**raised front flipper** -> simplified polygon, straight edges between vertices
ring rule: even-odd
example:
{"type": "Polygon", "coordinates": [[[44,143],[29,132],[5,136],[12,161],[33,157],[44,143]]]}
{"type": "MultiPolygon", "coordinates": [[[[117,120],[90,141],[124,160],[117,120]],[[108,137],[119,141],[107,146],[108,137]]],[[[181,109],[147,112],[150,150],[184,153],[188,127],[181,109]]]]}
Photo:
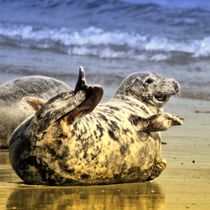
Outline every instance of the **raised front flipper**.
{"type": "Polygon", "coordinates": [[[77,92],[84,91],[85,93],[85,99],[82,104],[75,109],[70,112],[66,117],[67,124],[68,123],[73,123],[76,118],[80,118],[85,115],[93,111],[94,109],[100,101],[103,95],[103,90],[101,86],[95,85],[88,85],[85,78],[84,68],[82,67],[80,67],[80,69],[78,81],[75,88],[74,93],[79,93],[77,92]]]}
{"type": "Polygon", "coordinates": [[[75,122],[76,119],[81,117],[89,113],[94,109],[101,99],[103,94],[103,89],[99,86],[91,86],[86,83],[84,71],[83,67],[80,67],[78,80],[74,91],[66,92],[60,94],[52,98],[37,111],[29,127],[30,130],[34,132],[34,131],[38,133],[43,132],[48,129],[48,128],[52,123],[64,118],[68,124],[75,122]]]}

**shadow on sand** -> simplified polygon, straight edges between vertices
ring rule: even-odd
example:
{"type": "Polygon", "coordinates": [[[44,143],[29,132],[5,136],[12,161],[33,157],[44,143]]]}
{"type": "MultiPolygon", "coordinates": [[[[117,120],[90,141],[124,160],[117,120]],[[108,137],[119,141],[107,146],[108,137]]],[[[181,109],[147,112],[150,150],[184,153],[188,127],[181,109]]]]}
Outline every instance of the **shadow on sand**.
{"type": "Polygon", "coordinates": [[[147,209],[155,210],[159,210],[163,208],[165,201],[165,197],[156,183],[151,183],[135,183],[131,184],[111,185],[104,186],[74,187],[60,187],[38,186],[20,186],[13,191],[8,199],[7,204],[7,209],[47,209],[56,210],[60,209],[65,210],[71,209],[72,210],[81,210],[92,209],[96,210],[103,209],[112,210],[116,209],[125,210],[129,209],[130,210],[134,209],[149,210],[147,209]]]}

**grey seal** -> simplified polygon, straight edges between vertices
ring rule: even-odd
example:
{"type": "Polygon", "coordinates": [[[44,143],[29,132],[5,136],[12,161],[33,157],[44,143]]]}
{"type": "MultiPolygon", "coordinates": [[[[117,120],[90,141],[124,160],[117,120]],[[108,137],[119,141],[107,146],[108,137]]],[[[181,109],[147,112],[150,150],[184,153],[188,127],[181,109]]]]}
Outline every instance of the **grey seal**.
{"type": "Polygon", "coordinates": [[[19,124],[24,120],[31,115],[35,113],[35,110],[48,100],[54,96],[58,94],[64,92],[72,90],[68,85],[63,82],[59,80],[48,77],[40,76],[27,76],[25,77],[21,77],[4,83],[0,85],[0,120],[1,118],[0,127],[0,148],[8,148],[8,142],[10,137],[12,133],[19,124]]]}
{"type": "Polygon", "coordinates": [[[176,95],[180,89],[179,83],[173,79],[167,78],[154,73],[134,73],[128,76],[121,84],[114,97],[107,102],[98,104],[102,97],[103,93],[102,87],[97,85],[88,85],[86,81],[83,68],[81,66],[78,80],[74,92],[68,92],[60,94],[51,99],[38,110],[34,115],[19,126],[12,135],[10,143],[10,160],[13,168],[17,174],[26,184],[73,185],[111,184],[129,182],[141,182],[151,180],[159,176],[166,166],[166,162],[161,156],[161,140],[159,132],[166,130],[172,126],[183,124],[183,119],[168,113],[163,112],[162,108],[172,95],[176,95]]]}

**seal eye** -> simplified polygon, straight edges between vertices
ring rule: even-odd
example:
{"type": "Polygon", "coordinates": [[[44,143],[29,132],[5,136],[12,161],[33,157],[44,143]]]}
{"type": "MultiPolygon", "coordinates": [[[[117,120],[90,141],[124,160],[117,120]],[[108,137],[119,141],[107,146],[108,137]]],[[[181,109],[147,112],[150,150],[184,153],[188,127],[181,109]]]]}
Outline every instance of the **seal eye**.
{"type": "Polygon", "coordinates": [[[155,81],[153,80],[155,79],[149,78],[147,78],[145,81],[145,83],[150,84],[155,81]]]}

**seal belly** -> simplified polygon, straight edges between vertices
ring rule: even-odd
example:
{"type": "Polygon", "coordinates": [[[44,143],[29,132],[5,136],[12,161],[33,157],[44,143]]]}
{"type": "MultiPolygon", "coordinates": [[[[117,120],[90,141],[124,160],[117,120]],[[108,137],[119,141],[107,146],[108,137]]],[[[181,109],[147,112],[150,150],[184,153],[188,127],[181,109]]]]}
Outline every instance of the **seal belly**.
{"type": "Polygon", "coordinates": [[[36,151],[32,156],[40,157],[43,161],[48,163],[49,171],[53,171],[52,176],[56,174],[64,178],[56,178],[56,183],[59,184],[68,180],[75,184],[100,184],[139,181],[145,181],[150,176],[153,164],[158,155],[156,151],[159,151],[159,139],[155,139],[149,134],[142,132],[136,132],[131,123],[125,119],[129,119],[130,111],[125,110],[122,115],[122,108],[118,115],[116,112],[117,107],[112,105],[113,108],[101,112],[100,107],[93,112],[83,117],[70,127],[64,125],[66,123],[61,123],[60,132],[55,127],[55,133],[51,127],[52,132],[48,132],[41,141],[36,141],[36,151]],[[113,117],[112,109],[115,110],[115,114],[113,117]]]}

